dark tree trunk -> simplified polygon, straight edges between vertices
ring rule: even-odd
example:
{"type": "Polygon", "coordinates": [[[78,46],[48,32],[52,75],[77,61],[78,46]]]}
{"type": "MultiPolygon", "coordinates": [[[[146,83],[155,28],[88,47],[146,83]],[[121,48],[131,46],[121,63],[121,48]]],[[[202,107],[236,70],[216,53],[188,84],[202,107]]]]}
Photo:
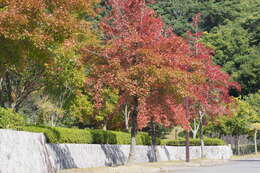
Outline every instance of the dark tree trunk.
{"type": "Polygon", "coordinates": [[[12,94],[12,90],[11,77],[9,73],[10,72],[6,72],[5,77],[6,86],[5,86],[6,88],[5,89],[7,96],[7,107],[12,108],[13,108],[13,104],[12,104],[14,100],[13,101],[12,94]]]}
{"type": "Polygon", "coordinates": [[[153,160],[151,161],[156,162],[158,161],[156,146],[156,129],[155,124],[153,120],[151,120],[151,130],[152,144],[152,148],[153,160]]]}
{"type": "Polygon", "coordinates": [[[186,155],[186,162],[189,162],[190,160],[190,155],[189,148],[190,144],[189,135],[189,130],[187,130],[186,132],[185,130],[185,135],[186,139],[185,143],[186,155]]]}
{"type": "Polygon", "coordinates": [[[0,77],[0,105],[3,107],[7,108],[11,108],[15,111],[17,112],[23,105],[23,104],[28,98],[32,92],[39,90],[43,87],[45,83],[41,80],[45,78],[45,67],[41,67],[35,64],[38,64],[33,60],[31,61],[26,62],[28,66],[26,66],[23,70],[19,71],[16,70],[18,69],[9,68],[4,72],[3,76],[0,77]]]}
{"type": "Polygon", "coordinates": [[[4,78],[2,77],[0,77],[0,106],[3,107],[4,107],[4,102],[5,104],[4,97],[4,78]]]}
{"type": "Polygon", "coordinates": [[[33,92],[40,89],[42,86],[35,83],[35,81],[39,78],[35,78],[33,75],[31,78],[26,79],[26,82],[21,82],[20,76],[14,72],[9,72],[9,71],[4,74],[4,76],[1,80],[0,87],[0,106],[13,109],[16,113],[19,110],[24,102],[30,95],[33,92]]]}
{"type": "MultiPolygon", "coordinates": [[[[190,153],[189,149],[190,143],[189,134],[189,130],[187,130],[186,133],[185,150],[186,148],[186,162],[189,162],[190,160],[190,153]]],[[[188,97],[185,97],[184,102],[185,110],[186,118],[189,119],[189,108],[188,97]]]]}
{"type": "Polygon", "coordinates": [[[131,117],[131,142],[129,155],[127,163],[134,163],[136,160],[136,143],[137,127],[137,123],[138,107],[138,98],[136,97],[134,97],[134,108],[130,115],[131,117]]]}

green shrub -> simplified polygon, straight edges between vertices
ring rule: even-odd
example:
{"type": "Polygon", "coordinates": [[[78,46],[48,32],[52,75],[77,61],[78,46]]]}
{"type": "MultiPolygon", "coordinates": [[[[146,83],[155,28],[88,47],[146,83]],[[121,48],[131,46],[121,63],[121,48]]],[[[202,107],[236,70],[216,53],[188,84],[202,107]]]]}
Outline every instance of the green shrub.
{"type": "Polygon", "coordinates": [[[90,130],[71,129],[69,128],[54,127],[34,126],[25,126],[21,127],[18,127],[17,130],[33,132],[44,133],[45,137],[46,135],[47,142],[52,143],[75,143],[84,144],[82,143],[88,144],[92,144],[93,142],[93,140],[92,135],[90,130]]]}
{"type": "Polygon", "coordinates": [[[122,132],[118,131],[111,131],[114,135],[115,133],[117,144],[130,144],[131,140],[131,137],[129,133],[122,132]]]}
{"type": "MultiPolygon", "coordinates": [[[[68,128],[56,127],[34,126],[23,126],[15,128],[18,130],[25,131],[42,133],[46,136],[47,142],[52,143],[67,143],[88,144],[130,144],[131,140],[130,134],[129,133],[114,131],[95,130],[89,129],[78,129],[68,128]]],[[[148,135],[147,133],[139,132],[137,136],[137,145],[150,145],[151,143],[151,139],[148,135]]]]}
{"type": "Polygon", "coordinates": [[[10,109],[7,109],[0,107],[0,128],[14,128],[18,126],[25,125],[25,118],[21,115],[17,113],[10,109]]]}
{"type": "Polygon", "coordinates": [[[110,131],[98,130],[91,130],[91,134],[93,139],[93,143],[96,144],[117,144],[117,141],[116,134],[110,131]]]}
{"type": "Polygon", "coordinates": [[[69,128],[54,127],[52,127],[54,128],[50,128],[55,131],[53,132],[57,132],[61,135],[58,138],[57,143],[77,143],[81,144],[86,143],[84,144],[89,144],[93,143],[93,140],[92,135],[90,130],[71,129],[69,128]]]}
{"type": "Polygon", "coordinates": [[[165,139],[161,140],[161,145],[177,146],[181,146],[185,145],[185,140],[182,138],[181,138],[177,140],[169,139],[165,139]]]}
{"type": "Polygon", "coordinates": [[[138,145],[151,145],[151,138],[148,134],[143,132],[139,132],[136,137],[137,146],[138,145]]]}
{"type": "MultiPolygon", "coordinates": [[[[174,146],[185,146],[185,139],[183,138],[176,140],[167,139],[161,140],[161,144],[163,145],[174,146]]],[[[204,144],[207,146],[212,146],[225,145],[225,142],[223,140],[215,138],[205,138],[204,140],[204,144]]],[[[201,139],[190,139],[190,146],[199,146],[201,145],[200,140],[201,139]]]]}
{"type": "Polygon", "coordinates": [[[226,145],[226,144],[223,140],[216,138],[205,138],[204,142],[206,146],[215,146],[226,145]]]}

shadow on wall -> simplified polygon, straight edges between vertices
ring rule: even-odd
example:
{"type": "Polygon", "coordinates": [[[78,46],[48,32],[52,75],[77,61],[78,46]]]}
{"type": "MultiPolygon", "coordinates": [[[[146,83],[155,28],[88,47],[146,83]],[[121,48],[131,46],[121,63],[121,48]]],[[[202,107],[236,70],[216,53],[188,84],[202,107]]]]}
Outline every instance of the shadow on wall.
{"type": "Polygon", "coordinates": [[[155,147],[151,146],[149,146],[148,149],[147,155],[149,162],[153,162],[157,161],[156,151],[155,147]]]}
{"type": "Polygon", "coordinates": [[[165,154],[168,160],[170,160],[170,154],[166,146],[161,146],[155,145],[157,146],[149,146],[147,154],[147,159],[148,157],[149,162],[153,162],[162,161],[161,154],[165,155],[163,154],[165,154]],[[163,151],[164,149],[164,153],[163,151]]]}
{"type": "Polygon", "coordinates": [[[56,169],[65,169],[74,168],[78,168],[75,162],[74,161],[73,157],[72,157],[70,152],[68,146],[64,145],[62,146],[53,144],[49,144],[50,148],[51,147],[54,152],[56,156],[55,158],[58,158],[55,161],[55,166],[56,164],[58,168],[56,169]]]}
{"type": "Polygon", "coordinates": [[[165,145],[161,147],[164,149],[164,150],[168,160],[171,160],[169,151],[168,150],[166,146],[165,145]]]}
{"type": "MultiPolygon", "coordinates": [[[[44,139],[42,138],[44,140],[39,139],[40,143],[43,148],[42,154],[41,155],[43,156],[44,162],[46,165],[48,173],[55,173],[56,171],[55,167],[50,160],[49,154],[45,141],[45,137],[44,139]]],[[[0,172],[1,173],[1,170],[0,172]]]]}
{"type": "Polygon", "coordinates": [[[127,159],[127,158],[118,145],[114,145],[102,144],[101,147],[104,152],[106,156],[107,162],[106,160],[105,166],[109,166],[122,165],[126,163],[127,159]]]}

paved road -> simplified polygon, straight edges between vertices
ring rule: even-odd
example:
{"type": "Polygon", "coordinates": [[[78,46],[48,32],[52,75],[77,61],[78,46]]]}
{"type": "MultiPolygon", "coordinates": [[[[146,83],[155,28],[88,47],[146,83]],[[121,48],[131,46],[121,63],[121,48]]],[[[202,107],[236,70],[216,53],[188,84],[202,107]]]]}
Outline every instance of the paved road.
{"type": "MultiPolygon", "coordinates": [[[[255,158],[257,159],[243,160],[231,161],[227,163],[222,165],[215,166],[193,167],[178,167],[171,171],[169,169],[169,173],[260,173],[260,158],[255,158]]],[[[166,172],[167,171],[162,171],[162,173],[166,172]]]]}

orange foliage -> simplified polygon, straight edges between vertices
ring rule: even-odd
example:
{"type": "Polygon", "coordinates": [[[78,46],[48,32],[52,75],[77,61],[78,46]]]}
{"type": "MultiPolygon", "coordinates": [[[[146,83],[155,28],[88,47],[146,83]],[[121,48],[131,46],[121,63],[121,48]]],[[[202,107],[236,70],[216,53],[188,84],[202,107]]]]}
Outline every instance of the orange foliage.
{"type": "Polygon", "coordinates": [[[0,32],[0,36],[6,39],[17,40],[26,40],[30,42],[34,45],[42,49],[52,44],[63,41],[70,38],[73,34],[79,31],[83,31],[87,29],[87,22],[82,20],[76,15],[83,13],[89,13],[94,14],[93,9],[91,6],[95,3],[99,1],[97,0],[39,0],[2,0],[0,3],[0,32]]]}
{"type": "Polygon", "coordinates": [[[152,119],[165,125],[178,124],[188,128],[188,120],[185,115],[182,103],[185,96],[192,96],[193,94],[190,89],[192,85],[200,83],[203,79],[203,75],[200,70],[203,64],[200,59],[194,59],[188,43],[185,39],[177,36],[169,29],[165,29],[166,27],[162,20],[156,17],[155,12],[147,7],[144,0],[111,0],[110,3],[112,10],[109,16],[105,17],[101,25],[105,33],[106,38],[105,43],[107,46],[99,57],[94,60],[89,57],[89,52],[86,47],[83,51],[88,62],[93,62],[93,70],[86,84],[90,88],[95,87],[95,98],[97,108],[102,107],[102,100],[100,96],[100,90],[104,87],[109,87],[118,89],[121,96],[121,100],[119,104],[127,103],[131,105],[133,110],[138,108],[138,124],[139,128],[143,127],[152,119]]]}

